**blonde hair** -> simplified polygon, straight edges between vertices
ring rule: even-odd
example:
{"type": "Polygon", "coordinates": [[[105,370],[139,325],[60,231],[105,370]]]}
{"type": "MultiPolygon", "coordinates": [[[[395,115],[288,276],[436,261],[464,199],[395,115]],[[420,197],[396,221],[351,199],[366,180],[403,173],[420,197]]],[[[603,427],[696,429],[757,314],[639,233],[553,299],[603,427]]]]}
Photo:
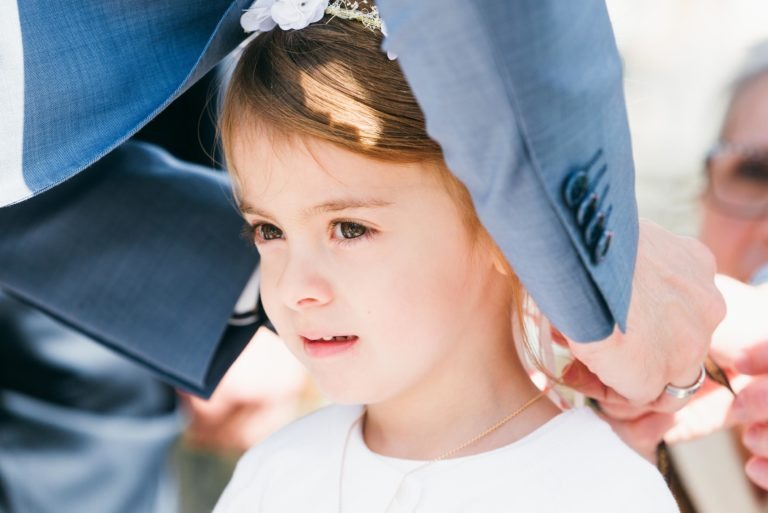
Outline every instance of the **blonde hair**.
{"type": "MultiPolygon", "coordinates": [[[[424,116],[397,62],[389,59],[381,50],[381,34],[353,21],[345,21],[326,15],[322,20],[303,29],[292,31],[272,30],[253,39],[244,50],[229,82],[220,117],[220,133],[225,157],[237,183],[236,163],[233,159],[233,146],[238,129],[267,129],[271,136],[310,136],[332,143],[358,154],[383,161],[428,163],[435,171],[459,210],[476,243],[489,253],[509,284],[515,322],[522,328],[525,290],[500,249],[480,222],[468,190],[446,167],[440,146],[427,135],[424,116]]],[[[519,341],[539,368],[540,360],[520,328],[524,340],[519,341]]]]}

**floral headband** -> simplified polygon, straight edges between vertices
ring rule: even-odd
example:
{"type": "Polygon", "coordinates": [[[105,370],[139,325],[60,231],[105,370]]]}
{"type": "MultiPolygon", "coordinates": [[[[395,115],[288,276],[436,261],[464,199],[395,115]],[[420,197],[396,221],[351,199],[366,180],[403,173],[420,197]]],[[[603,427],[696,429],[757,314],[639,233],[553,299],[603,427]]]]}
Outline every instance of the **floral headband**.
{"type": "MultiPolygon", "coordinates": [[[[367,0],[356,1],[346,0],[335,0],[331,2],[327,0],[256,0],[244,13],[241,18],[241,25],[246,32],[267,32],[278,26],[283,30],[298,30],[318,21],[326,14],[344,19],[358,21],[371,30],[380,30],[385,37],[387,36],[386,28],[383,21],[380,17],[376,6],[368,6],[367,0]]],[[[397,59],[393,53],[387,52],[388,57],[392,60],[397,59]]]]}
{"type": "Polygon", "coordinates": [[[268,31],[279,25],[282,30],[298,30],[320,20],[326,13],[340,18],[360,21],[368,28],[381,30],[382,22],[379,16],[377,7],[367,7],[367,1],[359,2],[355,1],[335,0],[331,3],[327,0],[257,0],[245,12],[241,18],[241,25],[246,32],[263,32],[268,31]]]}

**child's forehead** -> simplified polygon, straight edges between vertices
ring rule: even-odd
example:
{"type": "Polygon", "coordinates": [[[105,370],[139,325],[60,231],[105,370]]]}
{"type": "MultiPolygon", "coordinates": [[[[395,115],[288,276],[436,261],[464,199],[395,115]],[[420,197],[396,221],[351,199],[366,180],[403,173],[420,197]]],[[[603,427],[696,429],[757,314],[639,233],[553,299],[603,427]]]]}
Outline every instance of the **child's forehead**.
{"type": "Polygon", "coordinates": [[[243,194],[271,195],[287,189],[312,190],[318,192],[362,192],[394,190],[422,185],[434,181],[424,164],[414,163],[407,164],[380,160],[361,155],[330,142],[304,135],[261,132],[240,138],[235,146],[236,180],[243,194]]]}

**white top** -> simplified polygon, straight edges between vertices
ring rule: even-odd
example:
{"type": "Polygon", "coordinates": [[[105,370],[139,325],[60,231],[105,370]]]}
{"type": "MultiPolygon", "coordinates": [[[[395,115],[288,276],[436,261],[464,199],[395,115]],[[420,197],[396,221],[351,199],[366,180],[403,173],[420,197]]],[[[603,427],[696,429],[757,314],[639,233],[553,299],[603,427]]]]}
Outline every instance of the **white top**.
{"type": "Polygon", "coordinates": [[[668,513],[680,511],[657,469],[623,443],[608,425],[587,408],[578,408],[560,414],[524,438],[506,446],[480,454],[433,463],[403,478],[404,474],[424,462],[386,457],[371,452],[365,444],[358,419],[363,411],[360,407],[332,406],[313,413],[291,424],[245,454],[238,464],[234,475],[213,513],[337,513],[339,509],[341,462],[346,447],[342,486],[344,513],[409,513],[413,512],[466,513],[536,512],[541,513],[581,512],[588,513],[668,513]]]}

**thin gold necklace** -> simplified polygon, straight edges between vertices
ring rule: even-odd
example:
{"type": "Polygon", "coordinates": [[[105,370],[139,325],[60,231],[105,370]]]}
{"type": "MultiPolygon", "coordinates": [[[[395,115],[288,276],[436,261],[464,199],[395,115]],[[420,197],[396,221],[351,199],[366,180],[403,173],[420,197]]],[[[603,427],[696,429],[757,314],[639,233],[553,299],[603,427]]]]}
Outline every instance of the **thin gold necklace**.
{"type": "MultiPolygon", "coordinates": [[[[497,430],[530,407],[546,394],[546,390],[540,392],[523,404],[488,428],[456,447],[410,470],[402,475],[397,488],[389,502],[385,511],[389,511],[407,477],[437,462],[444,460],[477,442],[497,430]]],[[[366,412],[364,411],[351,425],[346,436],[342,454],[339,478],[338,509],[338,513],[343,513],[342,506],[344,473],[348,447],[350,438],[353,431],[360,422],[364,419],[366,412]]]]}

